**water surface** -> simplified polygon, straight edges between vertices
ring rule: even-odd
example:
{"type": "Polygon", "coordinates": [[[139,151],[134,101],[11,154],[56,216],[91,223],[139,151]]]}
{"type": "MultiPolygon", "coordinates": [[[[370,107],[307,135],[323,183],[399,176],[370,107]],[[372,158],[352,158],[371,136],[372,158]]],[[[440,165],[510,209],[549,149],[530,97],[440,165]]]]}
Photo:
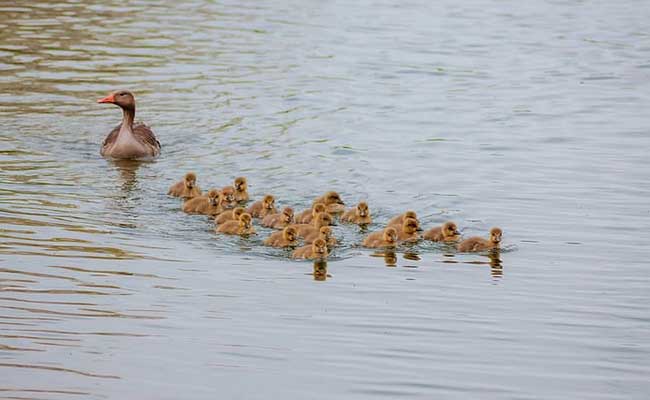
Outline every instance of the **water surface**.
{"type": "Polygon", "coordinates": [[[646,399],[650,390],[649,198],[650,14],[645,2],[463,2],[403,2],[232,1],[218,2],[1,2],[0,16],[0,398],[58,399],[81,398],[310,398],[646,399]],[[343,245],[326,265],[289,261],[282,252],[260,247],[262,236],[249,240],[216,237],[207,218],[182,214],[178,200],[165,196],[167,187],[189,170],[197,171],[202,187],[224,186],[240,175],[248,176],[254,198],[273,192],[279,203],[301,209],[326,190],[338,190],[349,204],[368,200],[379,228],[391,215],[414,208],[428,227],[453,218],[466,236],[485,233],[494,224],[503,227],[506,250],[497,257],[460,254],[445,246],[424,244],[383,255],[357,247],[364,233],[345,225],[334,228],[343,245]],[[112,162],[98,157],[99,143],[120,118],[118,108],[94,103],[116,87],[133,89],[138,99],[138,118],[151,124],[163,145],[163,156],[150,163],[112,162]]]}

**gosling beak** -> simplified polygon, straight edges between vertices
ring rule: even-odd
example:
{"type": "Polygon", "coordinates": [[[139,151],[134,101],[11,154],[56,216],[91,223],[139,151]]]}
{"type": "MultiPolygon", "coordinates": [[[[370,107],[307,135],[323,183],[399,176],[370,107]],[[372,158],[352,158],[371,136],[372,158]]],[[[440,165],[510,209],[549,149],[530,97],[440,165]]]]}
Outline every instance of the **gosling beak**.
{"type": "Polygon", "coordinates": [[[114,96],[112,93],[104,98],[97,100],[97,103],[114,103],[115,101],[114,96]]]}

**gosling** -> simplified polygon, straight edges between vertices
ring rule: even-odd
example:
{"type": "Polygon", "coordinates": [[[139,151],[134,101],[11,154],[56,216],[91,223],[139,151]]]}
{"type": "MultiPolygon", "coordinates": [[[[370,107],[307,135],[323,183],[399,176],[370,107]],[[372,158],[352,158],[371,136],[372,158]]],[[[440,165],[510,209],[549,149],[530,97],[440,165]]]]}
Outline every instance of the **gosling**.
{"type": "Polygon", "coordinates": [[[392,248],[396,247],[398,238],[397,230],[393,227],[388,227],[381,231],[372,233],[367,236],[364,240],[362,244],[366,247],[371,248],[392,248]]]}
{"type": "Polygon", "coordinates": [[[269,237],[264,240],[263,244],[268,246],[277,247],[292,247],[297,245],[298,241],[297,232],[295,228],[296,227],[288,226],[281,231],[272,233],[269,237]]]}
{"type": "Polygon", "coordinates": [[[332,217],[329,213],[323,212],[317,215],[313,220],[311,224],[297,224],[293,225],[296,229],[299,236],[304,238],[309,234],[313,232],[318,232],[322,226],[328,226],[332,224],[332,217]]]}
{"type": "Polygon", "coordinates": [[[372,220],[369,208],[367,203],[362,201],[363,202],[358,203],[356,207],[347,211],[341,216],[340,221],[345,222],[352,223],[360,225],[364,225],[372,223],[372,220]]]}
{"type": "Polygon", "coordinates": [[[206,196],[195,197],[186,201],[183,205],[183,211],[190,214],[201,214],[213,216],[222,212],[223,208],[221,205],[221,200],[222,198],[220,192],[216,189],[211,189],[206,196]]]}
{"type": "Polygon", "coordinates": [[[432,241],[437,242],[454,242],[460,239],[460,235],[457,226],[453,221],[449,221],[440,226],[431,228],[423,234],[423,239],[432,241]]]}
{"type": "Polygon", "coordinates": [[[398,240],[400,242],[415,242],[419,240],[420,236],[418,232],[419,224],[417,220],[412,218],[404,218],[401,228],[397,230],[398,240]]]}
{"type": "Polygon", "coordinates": [[[336,238],[332,236],[332,228],[329,226],[323,226],[317,231],[313,231],[306,235],[304,239],[305,244],[313,243],[316,239],[320,238],[324,240],[330,248],[336,246],[337,242],[336,238]]]}
{"type": "Polygon", "coordinates": [[[471,237],[462,241],[458,246],[458,251],[463,252],[474,252],[491,250],[500,248],[500,244],[502,237],[502,231],[499,227],[495,227],[490,230],[490,238],[486,239],[479,237],[471,237]]]}
{"type": "Polygon", "coordinates": [[[282,229],[287,226],[293,223],[293,219],[294,215],[292,207],[285,207],[281,213],[268,215],[263,218],[262,225],[263,226],[276,229],[282,229]]]}
{"type": "Polygon", "coordinates": [[[234,187],[230,186],[225,186],[227,187],[222,188],[221,192],[223,197],[222,204],[223,208],[228,209],[233,208],[236,206],[237,202],[235,196],[236,192],[234,187]]]}
{"type": "Polygon", "coordinates": [[[319,238],[315,240],[312,244],[301,247],[295,250],[291,256],[295,259],[304,259],[321,260],[326,259],[329,254],[325,240],[319,238]]]}
{"type": "Polygon", "coordinates": [[[240,207],[236,207],[236,208],[224,211],[215,217],[215,224],[219,225],[227,221],[237,221],[241,215],[245,212],[244,208],[240,207]]]}
{"type": "Polygon", "coordinates": [[[245,236],[255,234],[255,230],[252,224],[252,219],[251,215],[247,213],[240,214],[239,221],[227,221],[220,225],[216,228],[216,232],[221,233],[232,235],[236,235],[245,236]]]}
{"type": "Polygon", "coordinates": [[[313,219],[317,214],[322,212],[326,212],[326,208],[325,204],[321,203],[316,203],[309,209],[305,210],[297,215],[295,218],[296,223],[302,223],[307,224],[311,223],[313,219]]]}
{"type": "Polygon", "coordinates": [[[180,197],[184,199],[188,199],[200,196],[202,195],[200,188],[196,184],[197,177],[195,173],[190,172],[185,175],[184,179],[180,181],[175,183],[169,188],[168,195],[176,197],[180,197]]]}
{"type": "Polygon", "coordinates": [[[247,191],[247,179],[244,177],[238,177],[234,180],[235,196],[235,200],[238,202],[245,202],[249,200],[249,195],[247,191]]]}
{"type": "Polygon", "coordinates": [[[339,214],[345,212],[345,205],[340,196],[337,192],[331,191],[324,195],[314,200],[313,205],[317,203],[321,203],[325,204],[327,212],[331,214],[339,214]]]}
{"type": "Polygon", "coordinates": [[[275,197],[268,194],[264,196],[263,200],[257,201],[247,208],[247,212],[253,217],[258,218],[262,218],[270,214],[276,214],[277,212],[275,205],[275,197]]]}
{"type": "Polygon", "coordinates": [[[406,218],[410,218],[414,219],[419,222],[419,221],[415,212],[415,211],[410,210],[405,212],[390,219],[387,225],[390,226],[397,226],[398,228],[403,225],[403,220],[406,218]]]}

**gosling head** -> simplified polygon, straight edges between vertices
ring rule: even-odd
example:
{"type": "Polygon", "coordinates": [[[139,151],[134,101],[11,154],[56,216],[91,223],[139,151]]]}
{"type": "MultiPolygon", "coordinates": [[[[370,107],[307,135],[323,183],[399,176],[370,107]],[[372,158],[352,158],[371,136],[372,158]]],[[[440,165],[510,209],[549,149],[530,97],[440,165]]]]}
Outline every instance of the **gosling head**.
{"type": "Polygon", "coordinates": [[[223,196],[223,201],[227,203],[231,203],[235,201],[235,191],[234,187],[230,186],[226,186],[228,187],[224,187],[221,191],[223,196]]]}
{"type": "Polygon", "coordinates": [[[290,207],[285,207],[282,212],[282,221],[285,223],[290,223],[293,221],[294,213],[293,209],[290,207]]]}
{"type": "Polygon", "coordinates": [[[418,221],[412,218],[405,218],[402,225],[402,228],[405,233],[410,234],[416,233],[419,227],[418,221]]]}
{"type": "Polygon", "coordinates": [[[370,212],[369,213],[369,208],[367,203],[362,201],[363,202],[358,203],[356,210],[358,216],[360,217],[364,217],[364,218],[368,216],[370,212]]]}
{"type": "Polygon", "coordinates": [[[239,218],[239,226],[244,229],[250,229],[252,225],[252,218],[250,214],[246,213],[242,213],[239,218]]]}
{"type": "Polygon", "coordinates": [[[444,223],[442,227],[442,233],[444,237],[454,237],[460,235],[460,233],[458,230],[457,225],[453,222],[449,221],[445,223],[444,223]]]}
{"type": "Polygon", "coordinates": [[[245,177],[237,177],[234,181],[234,187],[236,191],[241,192],[246,191],[247,189],[247,181],[245,177]]]}
{"type": "Polygon", "coordinates": [[[317,214],[315,218],[316,224],[320,226],[328,226],[332,224],[333,220],[332,215],[326,212],[322,212],[318,214],[317,214]]]}
{"type": "Polygon", "coordinates": [[[245,209],[241,207],[235,207],[232,212],[234,221],[235,220],[239,220],[240,216],[245,212],[245,209]]]}
{"type": "Polygon", "coordinates": [[[220,192],[216,189],[211,189],[208,193],[207,195],[209,203],[212,206],[216,206],[219,204],[220,200],[220,192]]]}
{"type": "Polygon", "coordinates": [[[326,207],[325,204],[319,202],[314,205],[312,209],[313,210],[312,214],[315,215],[316,215],[319,213],[324,212],[326,211],[326,207]]]}
{"type": "Polygon", "coordinates": [[[397,239],[397,230],[393,227],[389,227],[384,230],[383,235],[383,240],[388,243],[392,244],[396,243],[397,239]]]}
{"type": "Polygon", "coordinates": [[[195,173],[191,172],[190,172],[185,175],[184,179],[184,183],[186,188],[191,190],[192,189],[196,186],[196,182],[197,178],[195,173]]]}
{"type": "Polygon", "coordinates": [[[331,191],[326,193],[325,198],[325,202],[327,205],[334,204],[339,204],[343,205],[344,203],[338,193],[333,191],[331,191]]]}
{"type": "Polygon", "coordinates": [[[498,244],[501,242],[502,236],[502,231],[499,227],[495,227],[490,230],[490,241],[494,244],[498,244]]]}
{"type": "Polygon", "coordinates": [[[411,218],[416,220],[417,222],[417,216],[415,211],[409,210],[404,213],[404,219],[411,218]]]}
{"type": "Polygon", "coordinates": [[[296,228],[292,226],[289,226],[284,228],[282,235],[285,240],[292,242],[296,240],[297,238],[297,232],[296,228]]]}
{"type": "Polygon", "coordinates": [[[119,90],[111,93],[107,96],[101,99],[97,100],[98,103],[109,103],[117,105],[123,109],[135,109],[135,100],[134,96],[130,91],[126,90],[119,90]]]}
{"type": "Polygon", "coordinates": [[[268,194],[264,196],[263,201],[263,208],[268,209],[273,209],[275,204],[275,199],[273,195],[268,195],[268,194]]]}
{"type": "Polygon", "coordinates": [[[322,226],[319,230],[319,236],[327,241],[329,241],[331,237],[332,233],[332,230],[330,226],[322,226]]]}
{"type": "Polygon", "coordinates": [[[319,256],[322,257],[326,257],[328,253],[327,246],[327,244],[325,240],[321,238],[317,238],[312,244],[312,250],[314,254],[319,256]]]}

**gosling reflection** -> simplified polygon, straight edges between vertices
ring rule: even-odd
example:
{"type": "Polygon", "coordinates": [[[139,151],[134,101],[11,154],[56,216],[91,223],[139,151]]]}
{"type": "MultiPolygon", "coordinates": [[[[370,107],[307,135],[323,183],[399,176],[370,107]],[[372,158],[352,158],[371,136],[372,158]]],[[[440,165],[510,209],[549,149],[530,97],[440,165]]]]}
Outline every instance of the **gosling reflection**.
{"type": "Polygon", "coordinates": [[[313,277],[315,281],[326,281],[326,279],[332,276],[328,274],[327,267],[327,261],[325,260],[315,260],[313,266],[313,277]]]}
{"type": "Polygon", "coordinates": [[[489,264],[491,268],[491,274],[492,278],[497,280],[503,278],[503,267],[502,262],[500,258],[500,251],[495,249],[487,254],[488,258],[490,259],[489,264]]]}
{"type": "Polygon", "coordinates": [[[386,267],[396,267],[397,265],[397,256],[394,250],[390,249],[387,249],[383,251],[379,251],[371,254],[372,257],[383,257],[385,262],[386,267]]]}
{"type": "MultiPolygon", "coordinates": [[[[479,265],[481,266],[486,265],[490,265],[490,272],[493,279],[497,280],[503,278],[503,264],[500,258],[500,251],[497,249],[493,249],[493,250],[480,254],[481,259],[477,260],[465,261],[462,263],[473,265],[479,265]],[[482,258],[487,256],[488,260],[487,261],[482,258]]],[[[451,261],[447,260],[442,262],[453,263],[458,263],[458,261],[451,261]]]]}

